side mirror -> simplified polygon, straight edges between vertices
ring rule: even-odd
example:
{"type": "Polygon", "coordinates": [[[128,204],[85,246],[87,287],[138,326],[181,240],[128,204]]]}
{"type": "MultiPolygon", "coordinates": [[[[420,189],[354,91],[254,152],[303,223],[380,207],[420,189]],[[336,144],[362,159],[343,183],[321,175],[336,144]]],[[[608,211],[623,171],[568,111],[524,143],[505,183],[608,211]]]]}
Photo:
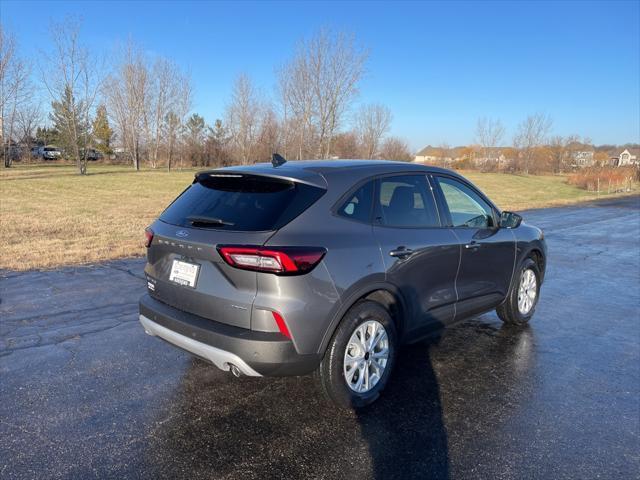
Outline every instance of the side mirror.
{"type": "Polygon", "coordinates": [[[518,214],[513,212],[503,211],[500,216],[499,227],[502,228],[507,228],[511,229],[516,228],[522,223],[523,217],[518,214]]]}

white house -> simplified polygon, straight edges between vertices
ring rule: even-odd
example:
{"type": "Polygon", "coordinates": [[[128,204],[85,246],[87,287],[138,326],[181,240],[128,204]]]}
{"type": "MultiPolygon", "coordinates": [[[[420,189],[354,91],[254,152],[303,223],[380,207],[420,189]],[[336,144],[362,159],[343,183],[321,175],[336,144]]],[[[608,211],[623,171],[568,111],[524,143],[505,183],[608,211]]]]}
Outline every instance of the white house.
{"type": "Polygon", "coordinates": [[[571,163],[572,167],[589,167],[593,166],[595,162],[594,158],[595,150],[593,146],[580,143],[581,142],[572,142],[566,146],[569,151],[571,163]]]}
{"type": "Polygon", "coordinates": [[[631,149],[625,148],[623,151],[617,154],[615,153],[611,155],[612,164],[616,166],[621,166],[638,165],[640,162],[639,157],[640,153],[640,149],[636,149],[632,148],[631,149]]]}
{"type": "Polygon", "coordinates": [[[453,159],[449,150],[443,148],[429,146],[425,147],[416,154],[413,161],[417,163],[438,164],[447,163],[451,163],[453,159]]]}

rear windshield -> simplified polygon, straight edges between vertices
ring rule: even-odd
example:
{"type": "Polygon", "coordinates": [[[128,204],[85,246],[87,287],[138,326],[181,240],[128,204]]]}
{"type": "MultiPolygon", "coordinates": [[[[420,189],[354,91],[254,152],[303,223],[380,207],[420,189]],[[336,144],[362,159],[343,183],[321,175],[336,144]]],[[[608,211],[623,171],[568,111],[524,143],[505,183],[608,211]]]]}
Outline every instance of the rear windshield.
{"type": "Polygon", "coordinates": [[[160,216],[161,221],[178,226],[243,231],[264,231],[275,230],[287,224],[315,202],[326,191],[320,188],[290,181],[253,175],[217,173],[202,173],[197,176],[193,184],[178,197],[160,216]]]}

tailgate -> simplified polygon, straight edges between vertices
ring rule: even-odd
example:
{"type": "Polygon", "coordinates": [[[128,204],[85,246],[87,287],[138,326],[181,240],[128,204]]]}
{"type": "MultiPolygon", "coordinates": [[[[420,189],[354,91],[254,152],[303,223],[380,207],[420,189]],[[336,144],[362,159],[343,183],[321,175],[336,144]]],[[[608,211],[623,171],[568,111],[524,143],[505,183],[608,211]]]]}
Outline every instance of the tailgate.
{"type": "Polygon", "coordinates": [[[195,182],[175,200],[152,226],[153,238],[147,252],[148,260],[145,272],[148,278],[150,294],[155,298],[178,309],[206,318],[238,327],[250,328],[252,304],[257,292],[257,275],[255,271],[243,270],[231,266],[223,260],[217,250],[220,245],[262,246],[277,230],[297,216],[324,193],[324,189],[286,179],[280,179],[252,174],[214,171],[197,174],[195,182]]]}

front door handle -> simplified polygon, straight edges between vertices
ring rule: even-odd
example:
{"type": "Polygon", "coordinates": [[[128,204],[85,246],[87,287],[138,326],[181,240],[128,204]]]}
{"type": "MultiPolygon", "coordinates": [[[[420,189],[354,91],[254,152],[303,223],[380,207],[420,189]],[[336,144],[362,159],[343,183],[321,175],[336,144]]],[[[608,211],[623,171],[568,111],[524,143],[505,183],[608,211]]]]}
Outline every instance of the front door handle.
{"type": "Polygon", "coordinates": [[[465,249],[474,251],[479,249],[480,248],[482,244],[473,241],[468,244],[465,244],[465,249]]]}
{"type": "Polygon", "coordinates": [[[396,248],[396,249],[389,252],[389,255],[393,257],[400,258],[405,258],[409,256],[415,252],[411,249],[401,246],[400,246],[396,248]]]}

